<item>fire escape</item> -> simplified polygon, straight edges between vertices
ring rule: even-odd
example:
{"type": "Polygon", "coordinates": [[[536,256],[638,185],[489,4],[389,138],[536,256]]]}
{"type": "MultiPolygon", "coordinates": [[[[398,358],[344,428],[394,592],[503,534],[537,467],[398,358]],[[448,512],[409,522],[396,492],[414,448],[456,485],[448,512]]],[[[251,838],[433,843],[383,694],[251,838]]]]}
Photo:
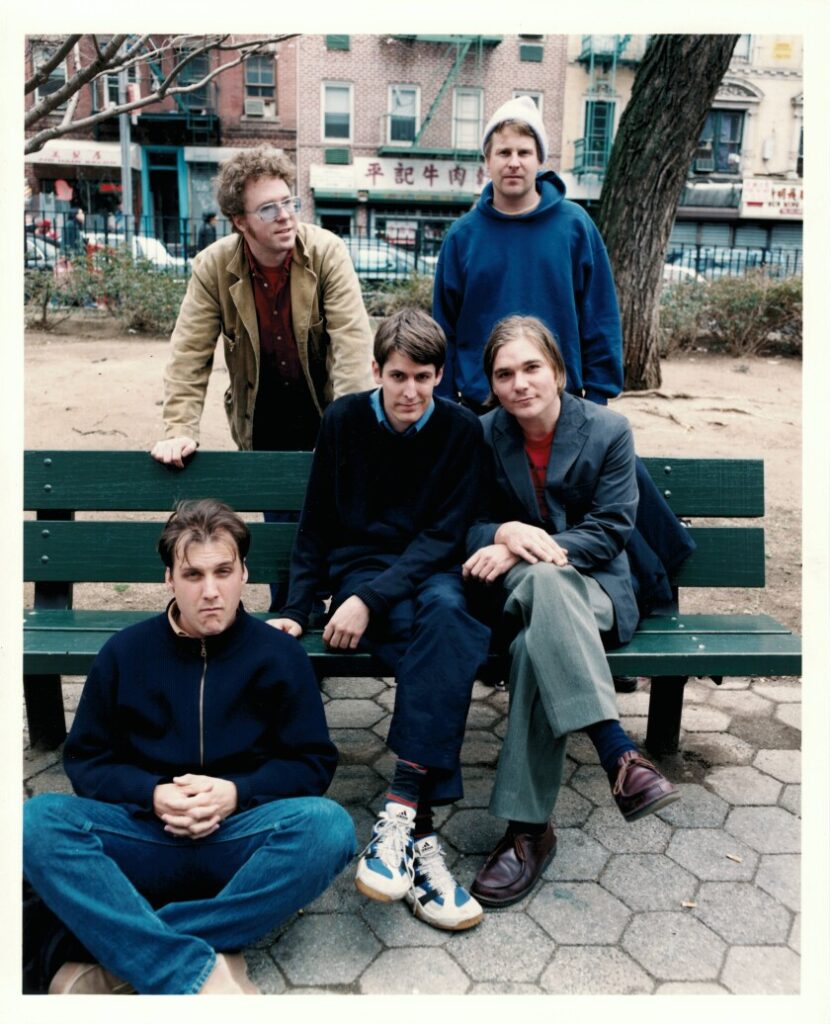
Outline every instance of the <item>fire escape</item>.
{"type": "Polygon", "coordinates": [[[618,64],[638,64],[645,46],[632,45],[632,35],[584,35],[577,62],[583,64],[588,77],[588,84],[584,94],[585,102],[584,136],[574,141],[574,163],[571,172],[579,178],[585,175],[593,175],[601,181],[606,171],[613,142],[616,99],[616,75],[618,64]]]}

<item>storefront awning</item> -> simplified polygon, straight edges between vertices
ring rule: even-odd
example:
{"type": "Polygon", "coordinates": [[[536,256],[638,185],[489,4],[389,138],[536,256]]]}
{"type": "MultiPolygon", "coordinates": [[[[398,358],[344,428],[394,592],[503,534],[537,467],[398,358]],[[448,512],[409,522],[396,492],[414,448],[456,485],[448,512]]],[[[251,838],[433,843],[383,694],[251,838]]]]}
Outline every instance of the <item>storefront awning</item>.
{"type": "MultiPolygon", "coordinates": [[[[99,142],[92,140],[81,140],[65,138],[58,138],[47,142],[41,150],[25,155],[25,162],[30,164],[115,167],[121,167],[121,145],[117,142],[99,142]]],[[[133,170],[141,170],[140,147],[136,144],[130,144],[130,164],[133,170]]]]}

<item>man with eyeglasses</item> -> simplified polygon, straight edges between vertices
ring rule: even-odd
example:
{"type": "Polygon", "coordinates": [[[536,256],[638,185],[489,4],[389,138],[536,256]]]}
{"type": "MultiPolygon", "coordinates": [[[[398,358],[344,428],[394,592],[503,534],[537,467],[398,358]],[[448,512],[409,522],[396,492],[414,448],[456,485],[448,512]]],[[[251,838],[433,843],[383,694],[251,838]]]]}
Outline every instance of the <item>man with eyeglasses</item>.
{"type": "Polygon", "coordinates": [[[218,337],[222,338],[229,382],[223,398],[233,440],[241,450],[312,450],[323,410],[335,397],[371,388],[371,331],[354,268],[342,240],[318,226],[298,222],[300,199],[292,193],[295,170],[290,160],[275,149],[264,146],[242,150],[222,165],[217,181],[217,198],[222,214],[233,223],[233,233],[213,243],[194,258],[192,274],[171,339],[171,350],[164,377],[164,439],[155,444],[151,453],[158,461],[182,468],[185,458],[198,448],[199,425],[218,337]]]}

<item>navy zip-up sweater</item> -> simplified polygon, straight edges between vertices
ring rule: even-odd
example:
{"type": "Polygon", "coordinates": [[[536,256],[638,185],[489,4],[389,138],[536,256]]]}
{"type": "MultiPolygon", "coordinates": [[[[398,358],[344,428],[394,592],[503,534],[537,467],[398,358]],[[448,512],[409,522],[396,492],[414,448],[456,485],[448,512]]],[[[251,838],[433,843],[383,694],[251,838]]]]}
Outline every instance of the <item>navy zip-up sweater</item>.
{"type": "Polygon", "coordinates": [[[514,313],[541,318],[555,335],[567,368],[567,390],[602,405],[619,393],[623,385],[621,325],[612,273],[603,240],[589,214],[577,204],[566,199],[564,182],[552,171],[544,171],[536,179],[540,200],[536,208],[523,214],[506,215],[493,207],[493,183],[487,183],[475,208],[453,223],[441,247],[434,284],[433,315],[447,336],[447,364],[436,393],[453,399],[457,393],[482,404],[491,392],[483,368],[482,353],[492,329],[499,320],[514,313]]]}
{"type": "Polygon", "coordinates": [[[236,784],[240,811],[280,798],[323,794],[332,780],[338,754],[329,736],[318,687],[309,659],[296,640],[249,616],[241,605],[233,623],[224,633],[203,640],[175,635],[165,613],[122,630],[103,646],[90,671],[64,750],[64,766],[77,795],[127,806],[136,815],[152,815],[154,786],[190,772],[226,779],[236,784]]]}
{"type": "Polygon", "coordinates": [[[335,596],[346,597],[340,586],[351,570],[373,568],[377,575],[355,591],[374,615],[383,615],[393,604],[409,596],[433,573],[457,567],[463,559],[465,534],[475,512],[485,449],[481,424],[469,410],[443,399],[436,399],[434,412],[420,431],[408,434],[393,433],[379,423],[370,401],[371,391],[341,397],[325,410],[292,555],[289,594],[281,615],[293,619],[305,628],[314,597],[322,581],[329,579],[335,596]]]}

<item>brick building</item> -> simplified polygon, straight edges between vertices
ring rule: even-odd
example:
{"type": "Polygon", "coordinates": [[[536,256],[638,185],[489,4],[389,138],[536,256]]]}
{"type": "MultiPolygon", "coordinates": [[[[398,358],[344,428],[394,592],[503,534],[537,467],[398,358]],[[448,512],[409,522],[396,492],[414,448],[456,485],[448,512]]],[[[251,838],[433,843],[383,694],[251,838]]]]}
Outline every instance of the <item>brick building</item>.
{"type": "Polygon", "coordinates": [[[482,129],[493,110],[516,94],[531,93],[539,104],[551,142],[550,165],[559,165],[567,37],[380,35],[307,35],[299,40],[298,75],[302,85],[299,99],[297,144],[298,184],[307,217],[339,233],[385,238],[399,245],[414,245],[425,254],[434,255],[449,224],[472,206],[486,180],[479,147],[482,129]]]}
{"type": "MultiPolygon", "coordinates": [[[[138,110],[131,118],[130,160],[133,180],[133,212],[142,233],[153,235],[177,246],[183,238],[192,243],[203,212],[216,208],[212,180],[220,163],[239,148],[266,141],[294,155],[297,126],[296,40],[287,40],[274,45],[271,51],[224,72],[195,92],[171,96],[138,110]]],[[[31,214],[59,216],[73,203],[82,205],[87,217],[86,230],[104,230],[121,206],[121,158],[119,118],[111,118],[46,143],[40,151],[25,157],[26,177],[32,196],[29,202],[31,214]]],[[[81,88],[74,120],[84,118],[119,101],[119,76],[109,75],[81,88]]],[[[161,81],[182,53],[168,51],[160,61],[146,60],[130,71],[125,84],[130,98],[150,93],[152,80],[161,81]]],[[[79,65],[87,66],[94,57],[91,36],[82,36],[77,53],[71,52],[43,88],[27,97],[27,110],[45,93],[59,88],[79,65]]],[[[238,51],[211,52],[198,56],[181,82],[199,81],[212,69],[236,56],[238,51]]],[[[26,42],[26,75],[54,49],[62,37],[30,37],[26,42]]],[[[27,136],[61,119],[65,106],[29,131],[27,136]]],[[[161,35],[152,39],[152,45],[162,44],[161,35]]]]}

